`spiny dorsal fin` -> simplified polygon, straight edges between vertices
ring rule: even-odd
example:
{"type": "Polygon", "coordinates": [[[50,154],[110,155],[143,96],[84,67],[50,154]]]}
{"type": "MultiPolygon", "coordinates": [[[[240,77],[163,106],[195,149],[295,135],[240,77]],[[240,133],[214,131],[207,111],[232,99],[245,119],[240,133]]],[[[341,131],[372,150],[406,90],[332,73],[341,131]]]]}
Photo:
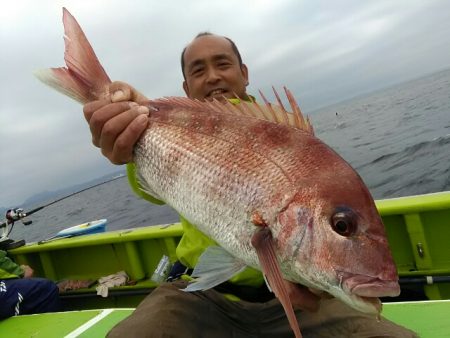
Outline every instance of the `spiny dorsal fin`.
{"type": "Polygon", "coordinates": [[[313,128],[308,117],[304,117],[295,99],[290,91],[284,86],[285,93],[291,107],[292,113],[286,110],[276,90],[273,88],[278,104],[279,105],[271,104],[261,92],[259,92],[265,104],[259,104],[256,102],[248,102],[240,99],[240,103],[235,104],[227,100],[224,104],[218,100],[206,101],[193,100],[188,98],[178,97],[167,97],[149,101],[148,105],[162,106],[167,105],[173,107],[174,105],[182,108],[203,109],[210,109],[219,112],[250,116],[256,118],[265,120],[276,123],[285,124],[295,128],[303,130],[314,136],[313,128]]]}
{"type": "Polygon", "coordinates": [[[266,98],[260,90],[259,92],[265,105],[261,105],[256,102],[249,102],[242,100],[239,104],[235,104],[228,102],[225,105],[231,110],[238,113],[277,123],[285,124],[295,128],[303,130],[314,136],[313,128],[308,117],[304,117],[295,99],[290,91],[285,87],[284,88],[292,112],[289,112],[284,106],[277,92],[273,87],[273,89],[278,105],[271,104],[266,98]]]}

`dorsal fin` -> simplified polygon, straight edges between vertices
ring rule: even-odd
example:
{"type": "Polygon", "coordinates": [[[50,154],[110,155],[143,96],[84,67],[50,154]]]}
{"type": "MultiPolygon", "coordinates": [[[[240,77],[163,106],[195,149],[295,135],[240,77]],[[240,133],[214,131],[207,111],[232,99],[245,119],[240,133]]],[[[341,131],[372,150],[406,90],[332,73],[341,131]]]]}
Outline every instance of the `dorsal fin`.
{"type": "Polygon", "coordinates": [[[303,130],[314,136],[313,128],[308,117],[304,117],[295,99],[290,91],[285,86],[284,89],[292,112],[287,111],[283,105],[279,96],[275,89],[273,89],[279,105],[272,104],[266,99],[264,95],[260,92],[264,104],[259,104],[256,102],[250,102],[242,100],[238,103],[233,103],[227,100],[224,104],[218,100],[208,101],[202,101],[181,97],[165,97],[161,99],[152,100],[147,103],[151,106],[154,105],[159,106],[168,105],[172,107],[177,106],[183,108],[197,108],[210,109],[219,112],[250,116],[256,118],[265,120],[276,123],[285,124],[295,128],[303,130]]]}
{"type": "Polygon", "coordinates": [[[264,103],[263,105],[259,104],[256,102],[250,102],[241,100],[239,104],[234,104],[228,101],[225,105],[218,102],[216,103],[227,107],[232,111],[238,113],[277,123],[285,124],[295,128],[303,130],[314,136],[313,128],[308,117],[304,117],[295,99],[290,91],[285,86],[284,88],[285,94],[290,104],[292,112],[289,112],[284,106],[276,90],[273,88],[274,93],[278,103],[277,105],[270,103],[261,91],[259,92],[264,103]]]}

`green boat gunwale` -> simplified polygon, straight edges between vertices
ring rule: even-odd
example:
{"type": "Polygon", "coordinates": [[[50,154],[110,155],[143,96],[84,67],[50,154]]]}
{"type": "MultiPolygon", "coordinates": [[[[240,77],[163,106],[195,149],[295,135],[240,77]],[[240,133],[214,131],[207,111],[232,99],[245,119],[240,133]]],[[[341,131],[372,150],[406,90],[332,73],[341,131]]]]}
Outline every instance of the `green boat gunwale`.
{"type": "MultiPolygon", "coordinates": [[[[127,306],[136,306],[145,295],[158,285],[150,279],[162,256],[167,254],[172,262],[176,260],[175,249],[184,231],[179,223],[164,225],[157,225],[138,228],[131,228],[69,238],[64,238],[40,244],[34,243],[8,251],[18,264],[27,264],[34,267],[36,276],[48,278],[57,281],[67,279],[96,279],[123,270],[127,272],[131,279],[137,281],[136,285],[112,288],[110,299],[102,299],[96,295],[95,287],[70,291],[62,295],[68,302],[69,309],[104,308],[123,304],[127,306]],[[91,298],[91,305],[85,302],[86,298],[91,298]]],[[[450,191],[437,193],[380,200],[375,201],[385,225],[389,242],[401,278],[450,275],[450,251],[447,244],[450,237],[450,191]],[[416,250],[419,243],[423,251],[423,256],[416,250]]],[[[428,285],[421,285],[417,287],[430,299],[450,299],[450,282],[428,285]]]]}

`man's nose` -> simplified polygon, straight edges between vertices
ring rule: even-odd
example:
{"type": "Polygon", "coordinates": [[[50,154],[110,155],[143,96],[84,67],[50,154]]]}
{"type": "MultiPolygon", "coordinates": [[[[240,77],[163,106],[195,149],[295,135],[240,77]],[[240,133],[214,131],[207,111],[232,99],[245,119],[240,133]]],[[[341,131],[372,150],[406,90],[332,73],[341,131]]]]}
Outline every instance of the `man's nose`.
{"type": "Polygon", "coordinates": [[[220,79],[220,75],[218,71],[216,69],[212,68],[209,68],[207,72],[207,82],[212,83],[216,82],[220,79]]]}

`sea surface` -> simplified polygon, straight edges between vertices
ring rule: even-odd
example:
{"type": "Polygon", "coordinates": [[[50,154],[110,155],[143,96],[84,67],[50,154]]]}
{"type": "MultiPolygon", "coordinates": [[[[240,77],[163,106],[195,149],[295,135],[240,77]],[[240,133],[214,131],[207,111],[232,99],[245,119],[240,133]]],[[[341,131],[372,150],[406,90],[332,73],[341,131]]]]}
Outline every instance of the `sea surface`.
{"type": "MultiPolygon", "coordinates": [[[[450,190],[450,70],[446,70],[372,93],[361,96],[312,112],[303,112],[310,116],[317,136],[334,149],[356,169],[368,186],[375,199],[388,198],[450,190]]],[[[139,199],[131,192],[125,176],[82,192],[45,208],[30,217],[34,224],[25,226],[17,222],[9,237],[16,240],[25,239],[28,243],[53,237],[59,230],[89,221],[104,218],[108,219],[107,230],[113,230],[176,222],[179,216],[168,206],[158,206],[139,199]]],[[[297,92],[297,96],[301,101],[301,95],[297,92]]]]}

